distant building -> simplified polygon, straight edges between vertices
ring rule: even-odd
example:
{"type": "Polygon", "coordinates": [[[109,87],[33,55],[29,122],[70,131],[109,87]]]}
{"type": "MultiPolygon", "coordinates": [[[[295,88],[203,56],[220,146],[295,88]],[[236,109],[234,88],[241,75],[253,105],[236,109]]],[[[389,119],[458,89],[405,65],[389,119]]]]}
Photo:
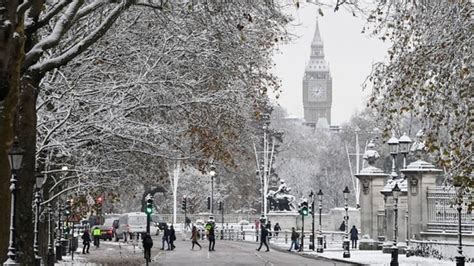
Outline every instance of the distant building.
{"type": "Polygon", "coordinates": [[[303,100],[305,125],[325,129],[330,129],[331,121],[332,89],[332,79],[328,63],[326,61],[324,55],[324,45],[320,35],[320,33],[317,20],[316,22],[316,28],[311,45],[311,50],[310,59],[305,69],[305,73],[303,79],[303,100]]]}

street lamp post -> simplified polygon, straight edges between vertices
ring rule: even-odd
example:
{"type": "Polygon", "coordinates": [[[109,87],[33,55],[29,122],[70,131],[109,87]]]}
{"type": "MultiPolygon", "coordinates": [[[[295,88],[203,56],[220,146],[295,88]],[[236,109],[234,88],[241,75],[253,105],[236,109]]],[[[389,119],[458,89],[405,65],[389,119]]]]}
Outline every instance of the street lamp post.
{"type": "Polygon", "coordinates": [[[11,198],[10,221],[10,226],[9,245],[7,254],[8,258],[4,263],[4,265],[20,265],[17,260],[16,247],[16,229],[15,225],[16,213],[16,198],[17,182],[16,175],[21,166],[22,161],[24,152],[19,145],[17,141],[15,141],[12,146],[11,150],[8,156],[11,172],[10,186],[11,198]]]}
{"type": "Polygon", "coordinates": [[[311,189],[309,196],[311,199],[311,207],[312,225],[312,233],[311,248],[314,252],[315,248],[315,242],[316,238],[315,233],[315,227],[314,222],[315,218],[314,216],[315,206],[314,197],[314,193],[311,189]]]}
{"type": "Polygon", "coordinates": [[[211,192],[210,207],[211,213],[214,214],[213,209],[214,211],[213,207],[214,189],[214,177],[217,175],[215,166],[213,165],[211,165],[209,175],[210,173],[211,181],[211,192]]]}
{"type": "Polygon", "coordinates": [[[464,266],[465,264],[465,256],[463,255],[462,246],[462,229],[461,225],[462,219],[462,215],[461,217],[463,198],[462,193],[461,182],[457,181],[455,181],[453,185],[456,189],[456,198],[458,217],[458,246],[457,248],[458,256],[455,257],[456,261],[456,266],[464,266]]]}
{"type": "Polygon", "coordinates": [[[39,214],[40,210],[41,196],[40,190],[41,190],[43,184],[44,178],[42,174],[38,173],[36,177],[35,196],[35,212],[34,233],[34,242],[33,246],[35,257],[35,264],[36,266],[40,266],[42,258],[39,254],[38,232],[39,214]]]}
{"type": "Polygon", "coordinates": [[[390,266],[397,266],[399,265],[398,260],[398,249],[397,244],[398,224],[398,201],[400,194],[401,191],[397,183],[395,185],[392,190],[392,194],[394,203],[394,229],[393,243],[391,255],[391,261],[390,266]]]}
{"type": "Polygon", "coordinates": [[[319,253],[323,253],[324,247],[323,249],[323,245],[322,226],[322,201],[323,193],[321,188],[317,194],[318,198],[319,205],[318,203],[319,213],[319,233],[317,241],[317,246],[318,244],[317,251],[319,253]]]}
{"type": "Polygon", "coordinates": [[[344,246],[343,258],[350,258],[350,253],[349,246],[350,246],[348,225],[348,196],[350,192],[348,188],[348,186],[347,185],[343,191],[344,199],[345,218],[344,216],[345,232],[345,237],[343,246],[344,246]]]}
{"type": "Polygon", "coordinates": [[[52,218],[53,220],[53,217],[51,205],[50,203],[47,204],[48,216],[48,245],[47,262],[48,266],[53,266],[55,262],[55,257],[54,250],[53,245],[54,247],[53,225],[52,218]]]}
{"type": "Polygon", "coordinates": [[[57,231],[55,247],[56,259],[57,260],[59,261],[62,260],[62,245],[61,240],[62,236],[61,229],[61,222],[62,224],[61,217],[62,207],[60,203],[58,203],[58,210],[57,208],[58,214],[57,228],[56,233],[57,231]]]}

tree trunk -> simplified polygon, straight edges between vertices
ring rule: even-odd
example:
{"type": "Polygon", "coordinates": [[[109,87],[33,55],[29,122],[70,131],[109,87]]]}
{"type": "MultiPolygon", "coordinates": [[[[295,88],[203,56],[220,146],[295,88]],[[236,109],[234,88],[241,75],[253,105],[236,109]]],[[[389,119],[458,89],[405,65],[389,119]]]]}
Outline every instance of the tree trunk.
{"type": "Polygon", "coordinates": [[[17,18],[16,13],[18,5],[18,1],[12,0],[0,0],[0,7],[7,7],[4,9],[0,9],[0,208],[3,212],[0,216],[0,262],[4,262],[7,257],[7,251],[9,243],[10,209],[10,190],[9,192],[10,169],[7,156],[11,146],[13,138],[13,120],[17,105],[21,65],[24,57],[24,27],[22,18],[17,18]],[[12,23],[10,24],[5,23],[6,19],[12,22],[17,22],[17,24],[12,23]],[[12,38],[16,32],[16,38],[12,38]]]}

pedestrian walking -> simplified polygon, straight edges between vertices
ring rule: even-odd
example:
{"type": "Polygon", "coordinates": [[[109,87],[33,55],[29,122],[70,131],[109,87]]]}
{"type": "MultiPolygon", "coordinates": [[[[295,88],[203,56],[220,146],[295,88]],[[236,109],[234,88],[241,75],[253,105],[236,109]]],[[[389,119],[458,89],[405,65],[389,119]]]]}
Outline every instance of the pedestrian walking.
{"type": "Polygon", "coordinates": [[[164,226],[162,240],[162,246],[161,250],[164,250],[165,248],[165,244],[166,242],[167,250],[170,250],[169,239],[169,231],[168,226],[166,223],[164,226]]]}
{"type": "Polygon", "coordinates": [[[281,231],[281,228],[278,222],[276,224],[275,222],[274,230],[275,234],[275,238],[278,239],[279,231],[281,231]]]}
{"type": "Polygon", "coordinates": [[[171,248],[171,250],[174,250],[175,248],[174,242],[176,239],[175,231],[173,225],[170,226],[169,235],[169,245],[171,248]]]}
{"type": "Polygon", "coordinates": [[[83,247],[82,254],[89,253],[90,244],[91,240],[91,237],[88,229],[85,229],[81,238],[82,238],[83,242],[83,247]]]}
{"type": "Polygon", "coordinates": [[[97,227],[96,226],[93,230],[93,234],[94,244],[96,247],[97,249],[100,245],[100,239],[101,233],[101,229],[97,227]]]}
{"type": "Polygon", "coordinates": [[[299,238],[299,234],[297,233],[295,228],[293,227],[292,226],[291,243],[290,247],[288,251],[291,251],[294,246],[295,251],[296,250],[299,250],[298,240],[299,238]]]}
{"type": "Polygon", "coordinates": [[[215,227],[214,223],[207,223],[209,224],[205,226],[208,228],[207,235],[207,237],[209,241],[209,251],[215,251],[214,246],[215,248],[215,227]],[[208,226],[209,225],[211,226],[208,226]]]}
{"type": "Polygon", "coordinates": [[[358,235],[358,231],[355,225],[354,224],[350,231],[350,239],[352,244],[352,248],[357,248],[358,235]]]}
{"type": "Polygon", "coordinates": [[[339,228],[339,231],[341,231],[345,232],[345,228],[346,224],[345,226],[345,221],[343,220],[339,228]]]}
{"type": "Polygon", "coordinates": [[[261,251],[260,250],[263,244],[264,245],[266,246],[266,252],[270,252],[269,247],[267,243],[268,233],[268,229],[262,225],[261,227],[260,244],[259,248],[257,248],[257,251],[261,251]]]}
{"type": "Polygon", "coordinates": [[[200,246],[199,247],[200,251],[202,247],[201,246],[198,242],[198,240],[200,236],[198,231],[195,225],[194,227],[193,225],[192,229],[192,233],[191,237],[192,243],[192,247],[191,251],[192,250],[194,249],[194,245],[200,246]]]}
{"type": "Polygon", "coordinates": [[[267,230],[267,243],[269,243],[271,238],[272,238],[272,234],[271,229],[272,231],[271,221],[268,221],[265,226],[265,227],[267,230]]]}
{"type": "Polygon", "coordinates": [[[151,262],[151,249],[153,245],[153,241],[149,233],[146,233],[143,238],[142,243],[143,241],[144,255],[144,256],[147,262],[151,262]]]}

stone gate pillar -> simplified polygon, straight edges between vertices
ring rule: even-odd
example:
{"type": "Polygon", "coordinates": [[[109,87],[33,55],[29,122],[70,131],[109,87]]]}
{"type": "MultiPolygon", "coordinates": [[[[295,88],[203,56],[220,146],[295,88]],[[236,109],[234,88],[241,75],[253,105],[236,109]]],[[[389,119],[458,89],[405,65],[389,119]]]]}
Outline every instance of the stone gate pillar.
{"type": "Polygon", "coordinates": [[[361,170],[360,173],[355,175],[360,180],[361,188],[359,197],[360,207],[361,226],[360,231],[360,237],[367,234],[374,240],[377,240],[380,224],[380,219],[377,220],[378,210],[384,208],[384,201],[383,196],[380,192],[383,188],[385,179],[389,176],[380,169],[374,166],[376,160],[380,157],[377,151],[374,149],[375,145],[372,140],[368,145],[363,158],[368,162],[369,166],[361,170]]]}
{"type": "Polygon", "coordinates": [[[436,187],[436,181],[442,172],[441,170],[436,168],[431,164],[422,160],[418,160],[408,165],[406,169],[401,170],[405,175],[407,179],[407,193],[408,215],[408,234],[410,238],[421,239],[420,232],[427,230],[428,216],[428,207],[427,192],[429,187],[436,187]]]}

